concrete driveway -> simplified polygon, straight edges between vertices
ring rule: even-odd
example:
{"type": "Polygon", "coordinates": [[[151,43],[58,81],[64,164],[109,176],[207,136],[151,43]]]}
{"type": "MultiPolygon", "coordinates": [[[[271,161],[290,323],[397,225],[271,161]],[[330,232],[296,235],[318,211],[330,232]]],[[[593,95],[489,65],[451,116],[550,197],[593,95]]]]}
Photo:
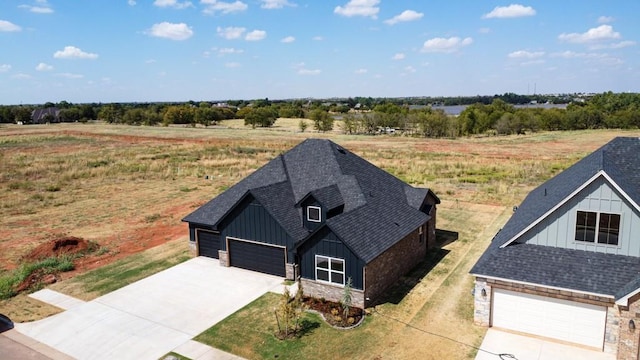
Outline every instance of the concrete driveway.
{"type": "Polygon", "coordinates": [[[499,359],[498,354],[510,354],[519,360],[555,360],[559,359],[566,360],[615,360],[615,356],[601,352],[537,338],[519,335],[489,327],[475,360],[494,360],[499,359]]]}
{"type": "Polygon", "coordinates": [[[82,302],[51,292],[44,292],[40,297],[51,297],[53,303],[57,302],[68,310],[37,322],[16,324],[15,330],[76,359],[155,359],[183,345],[188,344],[190,339],[246,305],[270,290],[282,292],[284,279],[241,269],[221,267],[216,259],[198,257],[127,286],[89,302],[82,302]]]}

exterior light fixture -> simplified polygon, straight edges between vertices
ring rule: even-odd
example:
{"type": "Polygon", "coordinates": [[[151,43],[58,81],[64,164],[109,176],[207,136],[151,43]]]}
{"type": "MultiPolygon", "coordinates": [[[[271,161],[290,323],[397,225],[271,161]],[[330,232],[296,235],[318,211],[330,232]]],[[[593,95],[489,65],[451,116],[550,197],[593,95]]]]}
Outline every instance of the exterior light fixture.
{"type": "Polygon", "coordinates": [[[486,299],[487,295],[487,293],[485,288],[484,287],[481,291],[481,296],[486,299]]]}
{"type": "Polygon", "coordinates": [[[633,319],[630,319],[628,324],[630,332],[631,331],[635,331],[636,327],[635,323],[633,319]]]}

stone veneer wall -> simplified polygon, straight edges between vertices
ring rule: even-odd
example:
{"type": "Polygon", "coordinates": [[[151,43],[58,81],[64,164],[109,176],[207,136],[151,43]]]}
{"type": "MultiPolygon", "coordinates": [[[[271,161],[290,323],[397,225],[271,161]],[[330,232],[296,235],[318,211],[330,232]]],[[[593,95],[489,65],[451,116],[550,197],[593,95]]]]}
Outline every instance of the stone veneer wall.
{"type": "MultiPolygon", "coordinates": [[[[323,299],[336,302],[340,302],[340,301],[344,292],[344,287],[318,282],[310,279],[300,278],[302,282],[304,294],[320,299],[323,299]]],[[[361,308],[365,308],[365,300],[364,291],[357,289],[352,289],[352,306],[361,308]]]]}
{"type": "Polygon", "coordinates": [[[400,277],[406,274],[425,258],[427,241],[420,241],[419,230],[417,229],[366,265],[364,276],[365,276],[365,296],[371,300],[367,301],[367,306],[376,303],[376,299],[379,298],[388,287],[396,283],[400,277]]]}
{"type": "Polygon", "coordinates": [[[228,255],[227,251],[222,250],[218,250],[219,260],[220,265],[225,267],[229,267],[230,266],[229,262],[228,255]]]}
{"type": "Polygon", "coordinates": [[[617,359],[638,359],[639,351],[640,329],[640,293],[630,298],[628,307],[619,307],[619,341],[617,359]],[[628,329],[630,320],[633,320],[635,324],[635,330],[628,329]]]}
{"type": "Polygon", "coordinates": [[[299,265],[295,264],[286,263],[285,274],[286,279],[291,280],[296,280],[299,274],[299,265]]]}
{"type": "MultiPolygon", "coordinates": [[[[625,321],[618,310],[614,305],[614,300],[610,298],[568,291],[535,286],[479,277],[475,279],[474,298],[474,324],[481,326],[490,326],[491,320],[491,305],[492,289],[497,288],[535,295],[585,303],[600,306],[605,306],[607,310],[604,339],[604,352],[614,354],[618,354],[618,358],[621,359],[620,355],[619,344],[623,340],[622,336],[625,331],[621,331],[621,327],[628,323],[628,319],[625,321]],[[482,289],[485,289],[486,297],[482,297],[482,289]]],[[[638,353],[638,334],[636,334],[635,343],[635,348],[631,347],[629,353],[635,351],[635,360],[638,353]]],[[[637,331],[640,331],[640,304],[638,304],[638,323],[639,327],[637,331]]]]}
{"type": "Polygon", "coordinates": [[[489,327],[491,318],[491,304],[492,292],[491,287],[484,278],[476,278],[475,282],[474,291],[474,323],[480,326],[489,327]],[[482,290],[485,290],[485,296],[482,296],[482,290]]]}

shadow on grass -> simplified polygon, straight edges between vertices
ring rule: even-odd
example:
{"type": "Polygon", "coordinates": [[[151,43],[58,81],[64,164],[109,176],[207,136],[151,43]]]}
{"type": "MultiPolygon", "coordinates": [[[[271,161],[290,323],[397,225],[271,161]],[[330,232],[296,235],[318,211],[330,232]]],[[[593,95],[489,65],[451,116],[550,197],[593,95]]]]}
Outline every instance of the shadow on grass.
{"type": "Polygon", "coordinates": [[[368,306],[373,306],[385,303],[399,304],[404,298],[428,273],[432,271],[434,267],[446,257],[450,250],[442,249],[442,247],[451,243],[458,239],[458,233],[446,230],[436,229],[436,247],[428,249],[424,260],[422,261],[407,274],[399,279],[394,285],[388,288],[384,294],[368,306]]]}
{"type": "Polygon", "coordinates": [[[322,325],[319,321],[307,319],[303,319],[300,325],[300,329],[298,333],[298,337],[305,337],[303,336],[311,335],[315,329],[319,328],[322,325]]]}

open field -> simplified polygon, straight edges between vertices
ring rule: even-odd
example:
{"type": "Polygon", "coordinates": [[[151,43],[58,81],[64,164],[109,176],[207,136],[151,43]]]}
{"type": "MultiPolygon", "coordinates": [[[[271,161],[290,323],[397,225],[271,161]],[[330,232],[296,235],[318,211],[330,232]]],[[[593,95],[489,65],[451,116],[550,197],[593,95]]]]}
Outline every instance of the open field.
{"type": "MultiPolygon", "coordinates": [[[[616,136],[640,136],[640,131],[595,131],[543,133],[521,136],[449,139],[427,139],[396,136],[350,136],[333,133],[297,132],[297,119],[278,120],[273,129],[246,129],[236,123],[211,128],[151,127],[134,127],[97,124],[64,124],[45,126],[0,125],[0,275],[17,268],[26,254],[43,242],[64,235],[80,237],[100,245],[98,250],[76,260],[76,270],[61,274],[61,281],[51,286],[59,291],[84,299],[91,299],[186,258],[187,227],[179,219],[273,158],[309,136],[329,138],[413,185],[430,187],[444,200],[439,209],[438,228],[459,233],[459,240],[445,246],[442,253],[433,256],[431,269],[407,278],[406,287],[396,299],[376,308],[363,328],[347,336],[356,338],[365,334],[375,340],[351,351],[356,358],[407,358],[420,355],[425,358],[467,358],[480,342],[485,330],[472,326],[471,277],[466,274],[494,234],[507,219],[513,205],[517,205],[532,188],[616,136]],[[120,279],[115,273],[126,273],[120,279]]],[[[33,320],[57,311],[21,295],[13,299],[0,302],[0,313],[8,313],[17,321],[33,320]]],[[[341,358],[340,335],[334,338],[334,346],[318,350],[303,344],[310,353],[336,358],[341,358]]],[[[240,343],[237,352],[252,358],[268,355],[268,350],[246,349],[240,343]]],[[[323,338],[309,335],[310,341],[330,341],[323,338]]]]}

